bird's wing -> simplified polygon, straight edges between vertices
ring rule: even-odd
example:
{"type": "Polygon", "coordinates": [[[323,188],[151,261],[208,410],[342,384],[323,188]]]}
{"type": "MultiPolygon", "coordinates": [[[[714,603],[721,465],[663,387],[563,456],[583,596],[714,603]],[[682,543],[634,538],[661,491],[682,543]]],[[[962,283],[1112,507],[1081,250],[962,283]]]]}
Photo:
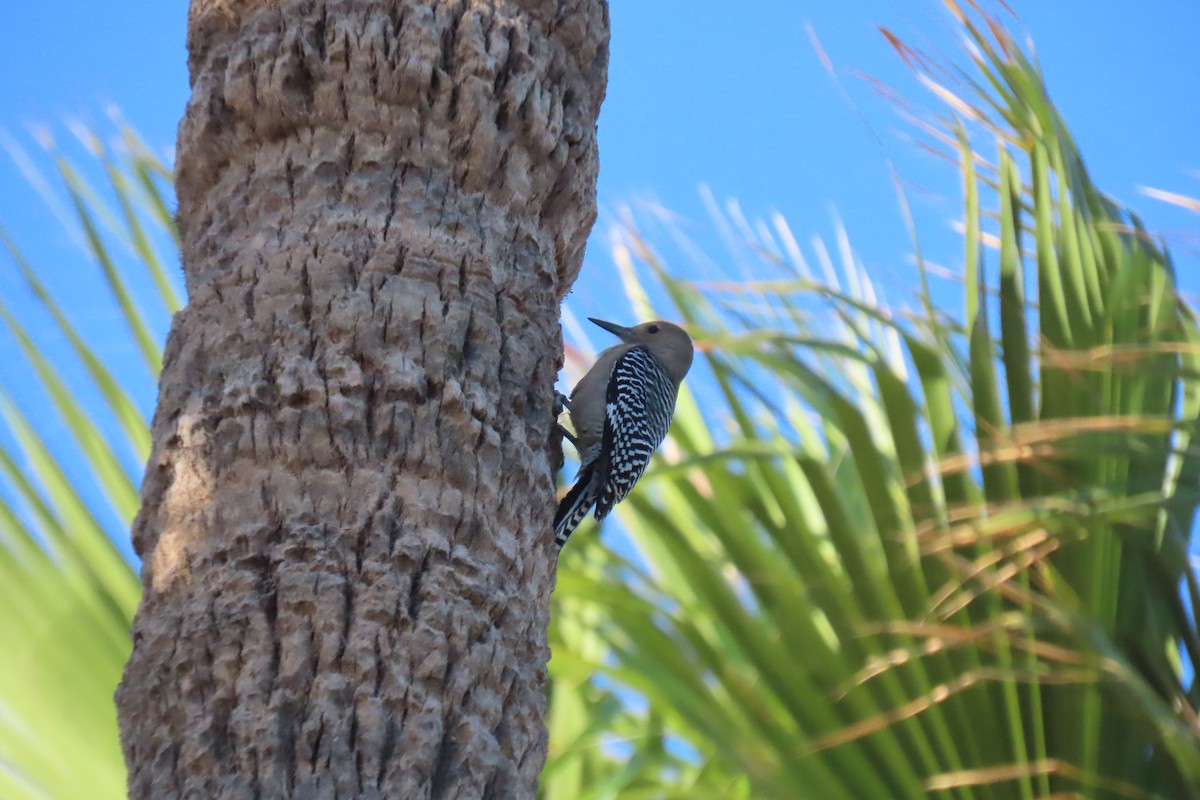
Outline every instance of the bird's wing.
{"type": "Polygon", "coordinates": [[[625,498],[648,464],[654,451],[664,439],[670,424],[675,402],[675,387],[648,350],[640,346],[631,348],[618,359],[611,372],[607,388],[605,425],[598,467],[601,489],[595,508],[596,520],[603,519],[616,503],[625,498]]]}

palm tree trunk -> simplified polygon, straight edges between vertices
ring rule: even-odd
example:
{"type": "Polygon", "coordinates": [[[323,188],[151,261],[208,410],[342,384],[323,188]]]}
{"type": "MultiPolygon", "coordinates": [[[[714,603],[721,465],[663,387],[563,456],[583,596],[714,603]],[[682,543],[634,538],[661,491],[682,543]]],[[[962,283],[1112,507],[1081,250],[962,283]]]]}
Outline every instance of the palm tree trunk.
{"type": "Polygon", "coordinates": [[[557,306],[577,274],[595,212],[596,118],[606,85],[608,22],[606,0],[193,0],[189,17],[189,60],[193,93],[180,129],[177,159],[178,216],[189,301],[170,331],[135,537],[146,590],[134,627],[134,650],[117,697],[132,798],[532,798],[545,753],[544,694],[549,594],[553,579],[552,385],[562,356],[557,306]]]}

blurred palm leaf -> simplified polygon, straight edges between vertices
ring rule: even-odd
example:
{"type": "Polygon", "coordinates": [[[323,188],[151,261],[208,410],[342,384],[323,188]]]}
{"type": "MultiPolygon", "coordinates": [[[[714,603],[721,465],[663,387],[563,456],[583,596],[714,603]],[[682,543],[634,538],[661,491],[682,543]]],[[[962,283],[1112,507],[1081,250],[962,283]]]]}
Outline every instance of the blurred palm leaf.
{"type": "MultiPolygon", "coordinates": [[[[963,26],[975,72],[929,69],[936,62],[889,33],[888,38],[946,110],[927,130],[962,171],[965,243],[962,318],[946,316],[923,271],[916,313],[897,313],[881,302],[844,241],[836,272],[823,244],[816,251],[827,278],[815,282],[781,219],[751,235],[771,281],[714,283],[675,281],[631,222],[622,232],[626,277],[648,268],[699,337],[717,396],[682,395],[668,448],[618,514],[639,555],[631,560],[577,543],[590,569],[578,572],[570,555],[558,586],[559,603],[591,607],[609,651],[591,663],[606,679],[645,698],[670,742],[685,743],[695,762],[748,778],[753,798],[891,798],[1200,797],[1200,730],[1192,672],[1200,647],[1191,607],[1197,597],[1187,560],[1200,472],[1193,436],[1200,411],[1200,339],[1194,315],[1177,297],[1170,258],[1133,216],[1095,189],[1034,65],[996,19],[947,3],[963,26]]],[[[633,285],[635,318],[653,318],[643,287],[633,285]]]]}
{"type": "MultiPolygon", "coordinates": [[[[0,300],[2,331],[17,346],[0,390],[0,604],[10,611],[0,621],[0,648],[11,657],[0,660],[0,796],[7,798],[123,798],[125,786],[112,694],[129,651],[129,628],[141,590],[136,574],[113,541],[124,540],[138,503],[136,466],[144,462],[149,450],[148,423],[127,390],[128,368],[118,374],[90,343],[89,332],[79,330],[8,232],[0,231],[17,290],[0,300]]],[[[179,304],[155,242],[172,234],[170,219],[156,211],[167,206],[164,166],[127,130],[118,155],[89,131],[79,129],[80,140],[99,164],[107,186],[97,190],[46,135],[41,136],[67,202],[49,192],[51,184],[13,141],[8,149],[53,207],[68,208],[63,225],[83,246],[151,377],[158,375],[162,354],[146,320],[164,322],[179,304]],[[161,292],[147,303],[129,288],[149,276],[161,292]],[[120,214],[110,210],[105,195],[117,201],[120,214]]],[[[70,275],[71,282],[86,282],[87,272],[70,275]]]]}

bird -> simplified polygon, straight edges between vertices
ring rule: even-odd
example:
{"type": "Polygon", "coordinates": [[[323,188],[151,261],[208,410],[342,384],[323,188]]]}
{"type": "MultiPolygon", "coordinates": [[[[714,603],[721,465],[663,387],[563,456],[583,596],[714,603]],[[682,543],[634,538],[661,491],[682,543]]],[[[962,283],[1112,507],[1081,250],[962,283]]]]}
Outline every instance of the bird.
{"type": "Polygon", "coordinates": [[[692,365],[694,350],[691,338],[678,324],[655,319],[629,328],[589,316],[588,320],[621,339],[620,343],[601,352],[596,361],[567,398],[557,394],[558,404],[568,409],[575,435],[558,426],[579,452],[580,466],[574,485],[559,503],[554,519],[555,542],[559,551],[593,506],[595,519],[600,522],[630,492],[666,435],[672,418],[679,386],[692,365]]]}

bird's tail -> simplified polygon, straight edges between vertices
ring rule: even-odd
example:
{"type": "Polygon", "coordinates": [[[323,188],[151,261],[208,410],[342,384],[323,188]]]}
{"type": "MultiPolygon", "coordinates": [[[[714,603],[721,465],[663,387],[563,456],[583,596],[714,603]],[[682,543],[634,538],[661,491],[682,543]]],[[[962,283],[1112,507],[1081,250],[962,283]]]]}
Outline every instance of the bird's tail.
{"type": "Polygon", "coordinates": [[[594,486],[595,466],[589,465],[581,470],[572,489],[564,496],[557,509],[554,520],[556,546],[561,549],[576,527],[580,524],[596,501],[596,491],[594,486]]]}

